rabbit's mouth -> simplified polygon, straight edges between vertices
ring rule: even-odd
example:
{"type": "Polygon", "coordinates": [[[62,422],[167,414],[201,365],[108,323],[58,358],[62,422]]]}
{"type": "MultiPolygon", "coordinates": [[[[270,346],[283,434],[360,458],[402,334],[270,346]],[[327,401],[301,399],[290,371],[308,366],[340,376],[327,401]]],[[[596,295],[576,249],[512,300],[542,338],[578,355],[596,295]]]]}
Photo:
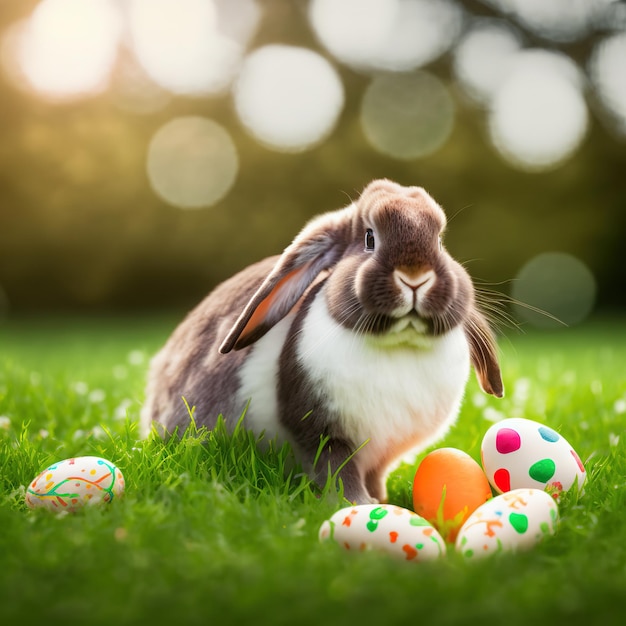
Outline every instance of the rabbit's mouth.
{"type": "Polygon", "coordinates": [[[428,334],[429,328],[425,321],[414,310],[399,319],[389,328],[388,332],[391,334],[395,334],[407,332],[413,332],[421,335],[428,334]]]}
{"type": "Polygon", "coordinates": [[[396,320],[381,334],[377,334],[375,340],[377,345],[388,348],[397,347],[417,347],[422,348],[431,346],[432,337],[427,323],[414,312],[412,312],[396,320]]]}

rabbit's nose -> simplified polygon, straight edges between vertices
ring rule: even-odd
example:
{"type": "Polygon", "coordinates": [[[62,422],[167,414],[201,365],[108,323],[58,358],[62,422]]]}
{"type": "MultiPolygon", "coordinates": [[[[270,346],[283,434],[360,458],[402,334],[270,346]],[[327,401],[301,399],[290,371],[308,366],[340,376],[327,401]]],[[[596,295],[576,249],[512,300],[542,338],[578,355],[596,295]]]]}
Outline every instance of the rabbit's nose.
{"type": "Polygon", "coordinates": [[[398,269],[394,270],[394,277],[399,287],[405,286],[412,290],[415,295],[419,289],[420,290],[425,291],[435,282],[435,273],[432,269],[426,270],[422,270],[418,272],[409,272],[398,269]]]}

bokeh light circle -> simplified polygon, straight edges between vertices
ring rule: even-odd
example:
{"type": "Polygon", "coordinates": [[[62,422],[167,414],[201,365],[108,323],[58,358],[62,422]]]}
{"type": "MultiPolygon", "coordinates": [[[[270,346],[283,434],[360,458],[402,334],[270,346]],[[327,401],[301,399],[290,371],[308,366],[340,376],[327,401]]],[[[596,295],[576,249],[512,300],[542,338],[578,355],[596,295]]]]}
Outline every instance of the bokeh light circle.
{"type": "Polygon", "coordinates": [[[372,146],[382,153],[395,158],[407,160],[430,155],[440,148],[451,134],[454,122],[454,103],[447,89],[441,81],[427,72],[420,71],[410,74],[382,74],[373,79],[364,93],[361,110],[361,122],[365,136],[372,146]]]}
{"type": "Polygon", "coordinates": [[[511,63],[509,75],[497,91],[491,103],[489,126],[492,142],[505,159],[518,168],[533,171],[538,171],[556,167],[568,158],[577,150],[586,134],[588,126],[588,111],[582,92],[580,78],[574,64],[565,57],[548,51],[533,50],[520,52],[511,63]]]}
{"type": "Polygon", "coordinates": [[[217,26],[220,33],[238,42],[243,46],[247,46],[250,41],[257,31],[262,18],[262,8],[257,0],[212,0],[217,12],[217,26]]]}
{"type": "Polygon", "coordinates": [[[197,116],[175,118],[160,128],[152,138],[148,149],[147,172],[152,187],[157,194],[170,204],[182,208],[194,209],[214,205],[228,193],[235,181],[238,172],[239,162],[236,148],[230,136],[224,128],[212,120],[197,116]]]}
{"type": "Polygon", "coordinates": [[[472,99],[480,103],[488,103],[492,98],[506,77],[512,59],[521,48],[519,36],[505,22],[496,20],[479,20],[468,30],[454,51],[453,64],[455,75],[466,92],[472,99]]]}
{"type": "Polygon", "coordinates": [[[229,86],[239,67],[243,53],[242,44],[219,32],[218,15],[212,0],[130,0],[129,11],[129,23],[133,46],[136,56],[150,77],[162,87],[174,93],[185,94],[213,94],[223,92],[229,86]]]}
{"type": "Polygon", "coordinates": [[[457,4],[448,0],[433,2],[429,0],[313,0],[309,5],[309,20],[319,40],[336,59],[355,68],[367,70],[378,69],[398,71],[408,71],[422,66],[436,59],[448,49],[460,32],[462,24],[462,12],[457,4]]]}
{"type": "Polygon", "coordinates": [[[343,85],[334,67],[319,54],[307,49],[282,45],[269,45],[258,49],[246,58],[234,89],[235,108],[240,121],[255,138],[267,146],[277,150],[292,152],[302,151],[312,147],[325,139],[335,126],[344,104],[344,92],[343,85]]]}
{"type": "Polygon", "coordinates": [[[394,23],[399,4],[398,0],[311,0],[309,7],[309,19],[314,30],[323,45],[341,62],[357,67],[370,66],[375,58],[375,52],[382,48],[394,23]]]}
{"type": "Polygon", "coordinates": [[[587,318],[594,308],[597,289],[595,277],[588,267],[577,258],[569,254],[560,252],[545,252],[534,257],[523,266],[514,281],[511,294],[514,299],[550,314],[545,315],[518,304],[514,305],[516,316],[534,326],[544,328],[552,328],[563,327],[560,323],[548,315],[550,315],[570,326],[580,323],[587,318]]]}
{"type": "Polygon", "coordinates": [[[597,44],[590,59],[589,68],[592,81],[596,88],[601,101],[616,122],[617,129],[621,134],[626,135],[626,31],[609,36],[597,44]]]}
{"type": "Polygon", "coordinates": [[[115,5],[109,0],[44,0],[37,5],[30,18],[21,24],[19,30],[13,33],[14,52],[21,77],[39,94],[52,100],[66,100],[102,92],[106,88],[115,62],[122,29],[121,17],[115,5]]]}
{"type": "Polygon", "coordinates": [[[594,18],[602,2],[595,0],[506,0],[506,10],[514,13],[522,24],[534,33],[551,41],[566,42],[574,41],[586,35],[592,27],[594,18]]]}

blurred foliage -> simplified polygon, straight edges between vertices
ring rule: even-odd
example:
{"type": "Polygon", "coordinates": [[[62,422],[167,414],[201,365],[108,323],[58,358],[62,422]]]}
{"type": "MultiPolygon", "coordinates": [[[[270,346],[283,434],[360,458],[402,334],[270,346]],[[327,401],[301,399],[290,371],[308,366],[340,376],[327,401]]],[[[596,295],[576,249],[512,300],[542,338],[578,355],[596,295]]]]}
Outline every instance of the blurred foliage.
{"type": "MultiPolygon", "coordinates": [[[[621,307],[626,304],[626,265],[623,261],[623,236],[626,231],[626,146],[593,111],[590,129],[580,149],[565,163],[553,171],[531,173],[515,170],[501,159],[489,142],[484,112],[467,101],[451,79],[450,54],[427,66],[451,87],[457,108],[454,131],[441,150],[429,157],[405,162],[381,155],[366,143],[359,121],[360,100],[370,77],[337,65],[346,91],[346,103],[336,130],[323,144],[309,151],[290,155],[265,148],[248,136],[237,119],[229,95],[209,98],[172,97],[164,108],[149,114],[130,113],[117,106],[114,89],[94,98],[55,105],[18,90],[0,73],[0,289],[5,292],[12,314],[28,311],[159,308],[183,308],[193,305],[217,283],[252,261],[281,251],[310,216],[345,205],[373,178],[389,177],[401,183],[423,185],[442,205],[450,218],[447,246],[475,278],[508,292],[509,282],[531,256],[554,249],[575,254],[591,268],[599,283],[599,307],[621,307]],[[182,210],[168,205],[152,192],[146,173],[147,146],[154,132],[174,117],[193,114],[210,117],[228,129],[239,151],[240,167],[235,187],[218,205],[200,210],[182,210]]],[[[328,56],[315,40],[306,20],[306,3],[287,0],[263,1],[264,18],[251,48],[275,42],[308,46],[328,56]]],[[[573,43],[557,45],[524,31],[526,45],[560,49],[583,64],[598,33],[573,43]]],[[[22,0],[0,4],[0,33],[35,7],[35,0],[22,0]]],[[[462,2],[468,14],[494,14],[486,3],[462,2]]]]}

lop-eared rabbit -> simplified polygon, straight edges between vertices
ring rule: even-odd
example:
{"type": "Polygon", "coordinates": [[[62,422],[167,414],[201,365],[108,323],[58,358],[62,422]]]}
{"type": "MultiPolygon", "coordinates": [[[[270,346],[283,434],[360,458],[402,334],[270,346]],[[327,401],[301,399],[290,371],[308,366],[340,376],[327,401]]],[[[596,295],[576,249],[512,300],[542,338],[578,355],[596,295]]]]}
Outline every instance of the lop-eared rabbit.
{"type": "Polygon", "coordinates": [[[221,413],[232,427],[250,403],[243,424],[261,436],[289,441],[299,462],[311,477],[322,483],[339,468],[346,499],[355,503],[386,501],[385,479],[391,466],[408,451],[423,449],[443,436],[457,417],[472,364],[484,392],[502,397],[503,390],[495,340],[488,322],[477,306],[473,284],[466,270],[448,254],[441,241],[446,222],[444,211],[422,187],[403,187],[388,180],[375,180],[347,207],[312,218],[282,254],[253,264],[215,288],[182,322],[152,361],[141,422],[144,435],[155,429],[165,434],[184,430],[191,420],[185,402],[195,407],[194,419],[199,426],[212,427],[221,413]],[[321,439],[326,442],[320,455],[321,439]]]}

